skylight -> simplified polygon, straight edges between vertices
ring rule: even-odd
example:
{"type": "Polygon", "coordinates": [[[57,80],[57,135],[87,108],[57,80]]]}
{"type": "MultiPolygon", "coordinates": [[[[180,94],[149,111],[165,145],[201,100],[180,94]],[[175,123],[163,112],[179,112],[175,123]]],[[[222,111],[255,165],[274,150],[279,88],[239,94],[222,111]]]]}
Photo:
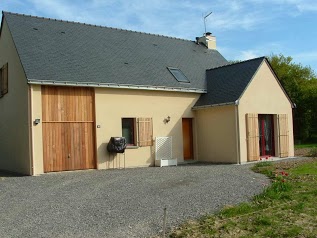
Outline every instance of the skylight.
{"type": "Polygon", "coordinates": [[[175,78],[178,82],[185,83],[190,83],[190,81],[188,79],[183,73],[180,69],[171,67],[167,67],[170,72],[175,78]]]}

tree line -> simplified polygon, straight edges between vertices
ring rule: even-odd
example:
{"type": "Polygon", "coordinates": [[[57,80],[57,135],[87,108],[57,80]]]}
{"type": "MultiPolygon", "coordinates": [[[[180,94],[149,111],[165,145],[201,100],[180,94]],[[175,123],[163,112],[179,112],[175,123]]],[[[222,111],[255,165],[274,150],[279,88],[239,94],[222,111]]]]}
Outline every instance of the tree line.
{"type": "Polygon", "coordinates": [[[272,55],[267,57],[278,78],[292,100],[297,105],[293,112],[294,136],[295,142],[308,142],[317,140],[317,78],[315,72],[309,66],[305,66],[293,62],[293,57],[281,55],[272,55]]]}

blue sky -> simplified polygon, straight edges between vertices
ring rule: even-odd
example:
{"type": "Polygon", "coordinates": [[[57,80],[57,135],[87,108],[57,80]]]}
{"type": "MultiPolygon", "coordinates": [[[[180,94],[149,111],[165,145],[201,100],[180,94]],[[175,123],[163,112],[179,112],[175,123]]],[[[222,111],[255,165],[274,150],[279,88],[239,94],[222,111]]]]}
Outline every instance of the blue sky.
{"type": "Polygon", "coordinates": [[[243,60],[273,54],[281,54],[293,57],[294,62],[310,67],[317,73],[317,0],[194,0],[0,0],[0,10],[80,22],[120,28],[181,38],[192,40],[197,36],[201,36],[204,32],[203,15],[208,13],[213,12],[207,19],[207,30],[217,37],[217,49],[229,60],[243,60]]]}

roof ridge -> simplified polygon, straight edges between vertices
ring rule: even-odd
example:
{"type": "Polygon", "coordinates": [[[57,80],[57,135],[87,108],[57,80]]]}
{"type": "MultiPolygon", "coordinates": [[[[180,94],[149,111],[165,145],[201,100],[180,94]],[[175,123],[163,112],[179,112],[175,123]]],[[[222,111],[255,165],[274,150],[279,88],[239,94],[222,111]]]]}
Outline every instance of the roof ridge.
{"type": "Polygon", "coordinates": [[[216,69],[223,68],[229,66],[235,65],[248,62],[251,61],[257,60],[263,58],[261,59],[266,59],[266,57],[264,56],[259,57],[255,58],[242,61],[228,64],[213,68],[207,69],[207,71],[216,69]]]}
{"type": "Polygon", "coordinates": [[[193,42],[192,40],[179,38],[177,37],[167,36],[159,34],[156,34],[138,31],[131,30],[113,27],[106,26],[94,24],[85,23],[81,22],[72,21],[57,19],[56,18],[42,17],[31,15],[19,13],[15,13],[6,11],[2,11],[2,14],[8,14],[20,16],[35,18],[40,19],[55,21],[64,22],[66,23],[79,24],[87,26],[97,27],[104,28],[112,29],[121,31],[125,31],[130,32],[143,34],[148,35],[163,37],[173,39],[191,42],[193,42]]]}

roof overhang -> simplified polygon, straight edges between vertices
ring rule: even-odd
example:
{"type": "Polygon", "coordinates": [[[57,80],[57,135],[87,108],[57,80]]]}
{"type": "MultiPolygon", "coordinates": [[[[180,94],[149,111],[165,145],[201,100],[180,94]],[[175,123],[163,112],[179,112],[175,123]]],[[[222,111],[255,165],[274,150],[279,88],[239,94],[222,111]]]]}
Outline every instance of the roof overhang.
{"type": "Polygon", "coordinates": [[[42,85],[65,86],[89,87],[110,88],[131,89],[146,90],[165,91],[182,92],[197,93],[201,94],[202,93],[207,93],[207,90],[203,89],[192,88],[170,87],[159,86],[141,85],[120,84],[108,83],[85,82],[81,82],[59,81],[39,80],[33,79],[28,79],[28,84],[42,85]]]}
{"type": "Polygon", "coordinates": [[[221,103],[208,105],[199,106],[195,106],[191,109],[193,110],[196,110],[209,108],[214,107],[225,106],[234,105],[238,105],[239,103],[239,101],[237,100],[234,102],[221,103]]]}

